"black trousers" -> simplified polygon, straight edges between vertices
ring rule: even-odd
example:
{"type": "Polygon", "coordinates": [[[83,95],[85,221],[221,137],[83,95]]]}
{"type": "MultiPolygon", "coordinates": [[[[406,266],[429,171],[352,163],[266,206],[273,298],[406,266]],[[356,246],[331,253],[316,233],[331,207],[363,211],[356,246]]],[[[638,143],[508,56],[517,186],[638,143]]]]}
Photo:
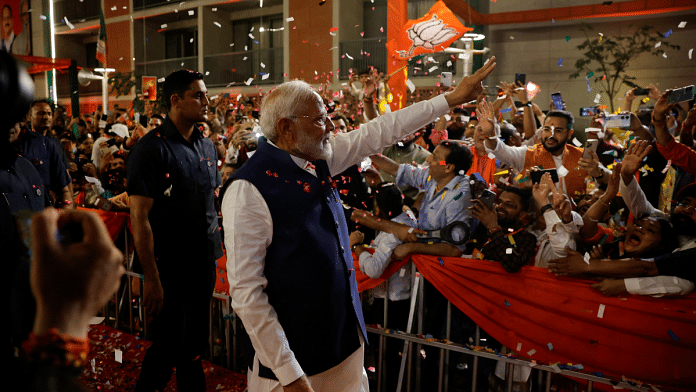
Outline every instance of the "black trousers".
{"type": "Polygon", "coordinates": [[[206,391],[205,377],[202,366],[202,359],[208,345],[210,303],[215,283],[215,276],[214,262],[210,262],[203,271],[192,271],[192,265],[177,271],[160,271],[160,278],[162,283],[164,296],[162,311],[152,321],[148,326],[152,332],[152,346],[148,349],[143,362],[140,377],[135,387],[136,392],[163,391],[172,376],[173,368],[176,368],[177,391],[206,391]]]}

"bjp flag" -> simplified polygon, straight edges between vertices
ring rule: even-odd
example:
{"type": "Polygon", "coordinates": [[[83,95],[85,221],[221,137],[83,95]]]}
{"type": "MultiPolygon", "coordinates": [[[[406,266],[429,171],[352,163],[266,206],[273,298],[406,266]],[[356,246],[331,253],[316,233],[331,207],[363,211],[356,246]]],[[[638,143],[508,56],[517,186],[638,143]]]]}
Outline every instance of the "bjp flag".
{"type": "Polygon", "coordinates": [[[409,20],[403,27],[396,39],[391,40],[386,44],[390,55],[402,60],[408,59],[421,54],[432,53],[441,51],[448,47],[466,32],[474,30],[461,24],[457,18],[447,6],[440,0],[432,7],[426,15],[419,19],[415,20],[409,20]]]}

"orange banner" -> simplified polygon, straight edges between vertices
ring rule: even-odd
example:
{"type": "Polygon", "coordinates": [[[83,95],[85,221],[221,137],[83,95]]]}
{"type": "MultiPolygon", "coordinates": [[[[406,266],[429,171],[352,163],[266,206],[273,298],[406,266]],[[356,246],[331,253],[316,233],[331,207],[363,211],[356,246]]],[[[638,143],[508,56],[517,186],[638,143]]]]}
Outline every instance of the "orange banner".
{"type": "MultiPolygon", "coordinates": [[[[442,263],[434,256],[412,255],[411,259],[423,276],[451,302],[494,338],[523,357],[546,363],[581,364],[585,371],[600,372],[607,376],[619,379],[623,376],[646,383],[690,390],[696,385],[696,293],[681,297],[655,298],[637,295],[625,295],[621,297],[607,297],[590,288],[588,281],[556,277],[543,268],[525,266],[516,274],[507,273],[499,263],[482,260],[447,257],[441,257],[442,263]]],[[[359,287],[361,291],[380,282],[370,282],[360,275],[356,264],[359,287]]],[[[400,268],[389,266],[392,273],[400,268]]],[[[386,271],[381,279],[389,276],[386,271]]]]}

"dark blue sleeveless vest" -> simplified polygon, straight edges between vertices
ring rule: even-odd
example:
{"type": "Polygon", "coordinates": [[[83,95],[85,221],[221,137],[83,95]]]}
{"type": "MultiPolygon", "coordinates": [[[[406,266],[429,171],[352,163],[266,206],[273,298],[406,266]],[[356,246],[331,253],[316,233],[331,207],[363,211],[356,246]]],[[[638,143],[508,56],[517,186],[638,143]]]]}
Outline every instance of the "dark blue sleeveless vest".
{"type": "MultiPolygon", "coordinates": [[[[269,144],[262,138],[254,155],[233,175],[233,179],[243,179],[253,184],[264,198],[269,207],[273,223],[273,238],[266,255],[264,273],[269,283],[264,290],[276,312],[289,342],[289,346],[305,373],[309,376],[323,372],[339,364],[359,348],[358,325],[366,339],[365,329],[349,241],[349,235],[338,193],[332,184],[327,163],[323,160],[314,161],[317,177],[298,167],[288,153],[269,144]]],[[[261,364],[259,371],[261,377],[277,379],[272,371],[261,364]]],[[[254,351],[247,336],[247,359],[252,362],[254,351]]]]}

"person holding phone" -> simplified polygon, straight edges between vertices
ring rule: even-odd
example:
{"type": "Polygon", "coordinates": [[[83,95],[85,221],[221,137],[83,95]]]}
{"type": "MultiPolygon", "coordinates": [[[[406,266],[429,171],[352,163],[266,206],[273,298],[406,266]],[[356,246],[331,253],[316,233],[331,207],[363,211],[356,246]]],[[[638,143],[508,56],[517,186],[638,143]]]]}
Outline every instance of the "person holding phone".
{"type": "MultiPolygon", "coordinates": [[[[510,147],[499,141],[498,137],[500,132],[491,105],[486,102],[482,102],[477,111],[481,120],[480,124],[483,128],[484,134],[488,137],[485,142],[487,152],[494,154],[496,159],[510,166],[518,172],[522,174],[522,178],[528,178],[533,167],[540,167],[544,169],[556,169],[559,179],[559,190],[572,199],[585,193],[585,179],[588,175],[587,170],[580,168],[583,150],[568,143],[573,137],[573,127],[574,118],[571,113],[561,110],[552,110],[546,116],[542,129],[540,142],[531,147],[510,147]]],[[[601,171],[595,179],[603,183],[608,182],[608,175],[607,171],[601,171]]]]}

